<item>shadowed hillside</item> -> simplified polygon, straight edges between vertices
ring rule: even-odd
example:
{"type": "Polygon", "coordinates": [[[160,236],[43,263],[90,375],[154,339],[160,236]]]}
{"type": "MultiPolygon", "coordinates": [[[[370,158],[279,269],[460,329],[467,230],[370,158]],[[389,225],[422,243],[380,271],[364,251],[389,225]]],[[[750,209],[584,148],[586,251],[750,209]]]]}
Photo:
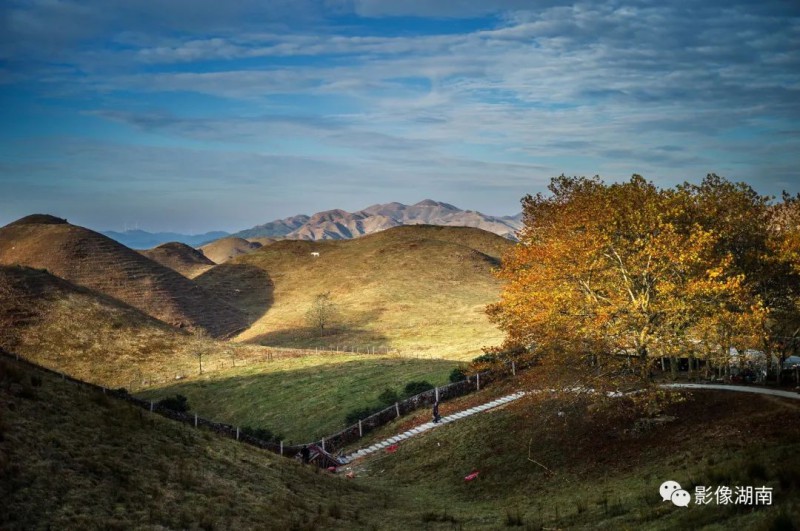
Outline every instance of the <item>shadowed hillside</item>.
{"type": "Polygon", "coordinates": [[[46,269],[55,275],[114,297],[174,326],[206,329],[212,336],[226,336],[245,328],[244,316],[233,307],[212,297],[195,283],[176,272],[96,232],[69,224],[64,220],[50,216],[36,215],[21,219],[0,229],[0,263],[8,265],[17,264],[46,269]]]}
{"type": "Polygon", "coordinates": [[[261,355],[256,347],[225,342],[196,336],[170,326],[114,298],[71,283],[41,270],[18,266],[0,266],[0,347],[14,352],[51,369],[61,371],[84,380],[112,387],[125,387],[132,390],[168,380],[173,381],[176,375],[195,374],[199,368],[198,354],[202,354],[204,368],[207,372],[231,366],[236,358],[242,360],[261,355]]]}
{"type": "Polygon", "coordinates": [[[273,296],[274,286],[266,270],[246,263],[233,263],[224,263],[207,270],[195,278],[195,282],[208,292],[234,306],[246,315],[248,324],[252,323],[265,314],[273,302],[273,296]]]}
{"type": "MultiPolygon", "coordinates": [[[[492,269],[499,264],[500,255],[514,244],[504,238],[478,229],[419,225],[399,227],[351,240],[333,241],[278,241],[253,253],[234,259],[228,265],[255,267],[267,272],[274,287],[271,306],[239,339],[270,345],[297,346],[386,346],[429,356],[468,359],[480,353],[482,347],[499,343],[503,335],[486,319],[485,306],[499,297],[500,284],[492,275],[492,269]],[[337,317],[323,330],[312,328],[305,317],[316,296],[328,291],[337,309],[337,317]]],[[[223,283],[226,271],[214,268],[197,280],[212,289],[208,282],[223,283]]],[[[231,282],[245,293],[260,286],[236,280],[237,271],[230,270],[231,282]]]]}
{"type": "Polygon", "coordinates": [[[261,243],[246,240],[242,238],[234,237],[226,237],[214,241],[199,248],[204,255],[215,263],[220,264],[238,256],[252,252],[262,247],[261,243]]]}
{"type": "Polygon", "coordinates": [[[382,488],[371,488],[205,431],[181,425],[99,393],[0,358],[0,411],[4,412],[0,424],[0,528],[5,530],[68,529],[350,529],[385,527],[383,522],[403,522],[395,528],[411,529],[421,513],[409,500],[396,500],[382,488]]]}
{"type": "Polygon", "coordinates": [[[208,258],[200,251],[180,242],[169,242],[148,250],[140,251],[141,254],[162,265],[178,272],[188,278],[193,278],[214,266],[214,262],[208,258]]]}

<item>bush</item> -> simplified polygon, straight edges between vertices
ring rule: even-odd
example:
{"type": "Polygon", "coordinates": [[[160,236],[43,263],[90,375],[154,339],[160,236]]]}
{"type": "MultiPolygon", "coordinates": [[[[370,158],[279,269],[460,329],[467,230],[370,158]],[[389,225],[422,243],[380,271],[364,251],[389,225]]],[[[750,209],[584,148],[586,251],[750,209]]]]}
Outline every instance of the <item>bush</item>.
{"type": "Polygon", "coordinates": [[[378,396],[378,400],[385,406],[391,405],[399,401],[400,398],[395,390],[387,388],[378,396]]]}
{"type": "Polygon", "coordinates": [[[434,389],[434,386],[430,383],[426,381],[410,381],[404,388],[404,394],[409,397],[434,389]]]}
{"type": "Polygon", "coordinates": [[[451,372],[449,378],[450,383],[454,383],[466,380],[467,378],[465,371],[459,367],[455,367],[451,372]]]}
{"type": "Polygon", "coordinates": [[[259,439],[266,442],[273,441],[280,441],[283,437],[279,434],[275,434],[268,429],[264,428],[256,428],[249,426],[245,426],[240,429],[240,431],[242,434],[259,439]]]}
{"type": "Polygon", "coordinates": [[[497,355],[493,354],[484,354],[477,357],[472,360],[472,364],[489,363],[494,363],[498,359],[497,355]]]}
{"type": "Polygon", "coordinates": [[[379,406],[377,407],[367,407],[355,409],[348,412],[345,418],[345,423],[348,425],[352,425],[358,423],[359,420],[362,420],[385,408],[383,406],[379,406]]]}
{"type": "Polygon", "coordinates": [[[160,406],[177,412],[188,412],[190,408],[186,397],[182,395],[178,394],[173,397],[168,397],[161,400],[156,404],[160,406]]]}

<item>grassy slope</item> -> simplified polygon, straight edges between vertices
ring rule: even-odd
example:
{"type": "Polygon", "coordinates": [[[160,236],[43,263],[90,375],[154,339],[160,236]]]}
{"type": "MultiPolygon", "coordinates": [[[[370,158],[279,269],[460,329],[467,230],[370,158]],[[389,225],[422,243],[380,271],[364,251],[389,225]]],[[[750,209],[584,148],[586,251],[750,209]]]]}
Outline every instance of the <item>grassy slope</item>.
{"type": "Polygon", "coordinates": [[[0,346],[52,369],[62,371],[78,378],[111,387],[125,387],[132,390],[142,388],[144,380],[156,382],[172,380],[177,376],[199,372],[198,352],[202,352],[206,371],[233,365],[233,357],[242,360],[264,357],[263,349],[197,337],[169,326],[115,299],[75,285],[42,271],[28,268],[0,266],[0,285],[12,285],[11,293],[0,294],[0,346]]]}
{"type": "Polygon", "coordinates": [[[53,219],[49,222],[38,217],[28,217],[0,228],[0,264],[45,268],[56,276],[125,302],[156,318],[173,325],[203,329],[215,337],[224,337],[246,328],[248,321],[236,308],[212,296],[186,277],[96,232],[53,219]]]}
{"type": "Polygon", "coordinates": [[[201,252],[185,244],[177,242],[168,242],[148,250],[139,251],[140,253],[154,261],[177,272],[190,279],[195,277],[213,267],[215,263],[209,259],[201,252]]]}
{"type": "MultiPolygon", "coordinates": [[[[274,288],[267,302],[261,301],[262,316],[237,339],[271,345],[300,346],[351,345],[366,346],[389,346],[407,353],[422,352],[429,356],[456,359],[470,359],[481,353],[481,347],[498,343],[502,338],[500,332],[485,318],[484,307],[499,296],[500,284],[491,274],[501,255],[512,243],[496,235],[476,229],[457,227],[408,226],[399,227],[356,239],[341,241],[280,241],[229,262],[245,268],[257,268],[266,272],[274,288]],[[304,317],[315,296],[329,290],[340,310],[339,326],[322,334],[308,327],[304,317]],[[320,257],[312,260],[310,252],[320,252],[320,257]]],[[[225,279],[207,274],[198,278],[199,283],[210,290],[225,279]]],[[[245,305],[245,310],[251,313],[259,308],[245,305]]]]}
{"type": "Polygon", "coordinates": [[[370,528],[387,520],[403,528],[419,520],[419,513],[408,503],[388,495],[382,488],[365,487],[303,466],[295,462],[142,411],[98,393],[46,375],[40,387],[31,385],[31,376],[37,373],[0,359],[0,529],[129,529],[133,528],[208,529],[253,529],[370,528]]]}
{"type": "Polygon", "coordinates": [[[618,404],[605,411],[587,412],[582,405],[565,405],[554,400],[528,399],[498,411],[444,427],[400,445],[399,451],[354,465],[362,483],[373,486],[413,485],[414,494],[420,505],[439,505],[434,514],[470,525],[501,526],[504,521],[521,522],[530,528],[645,529],[781,529],[772,525],[789,520],[800,526],[800,410],[794,402],[729,393],[697,392],[687,401],[670,407],[667,413],[678,418],[671,423],[642,432],[630,431],[636,421],[618,404]],[[774,506],[755,510],[712,505],[677,508],[659,498],[658,487],[669,478],[694,493],[694,486],[773,486],[774,506]],[[481,471],[478,480],[467,484],[462,478],[474,470],[481,471]],[[567,412],[566,421],[555,414],[559,409],[567,412]]]}
{"type": "Polygon", "coordinates": [[[444,385],[455,363],[449,361],[375,357],[343,354],[312,356],[268,362],[228,369],[193,377],[189,380],[142,393],[144,397],[155,398],[181,394],[187,397],[192,409],[205,417],[236,425],[266,428],[283,436],[287,442],[301,443],[332,434],[346,427],[344,415],[351,410],[379,404],[377,397],[383,389],[390,388],[400,393],[409,381],[427,380],[434,385],[444,385]]]}
{"type": "Polygon", "coordinates": [[[47,375],[39,388],[30,384],[31,371],[1,360],[0,373],[0,528],[125,528],[163,526],[169,528],[244,528],[453,529],[499,529],[518,522],[530,528],[645,529],[789,529],[800,522],[800,414],[794,403],[727,393],[696,392],[693,399],[666,411],[678,420],[636,435],[628,431],[634,420],[621,409],[586,414],[581,405],[568,407],[551,401],[521,403],[444,427],[400,445],[399,450],[355,465],[356,479],[332,478],[287,460],[155,416],[47,375]],[[657,487],[668,477],[691,489],[695,484],[773,486],[775,506],[754,511],[713,506],[677,508],[660,500],[657,487]],[[461,478],[474,469],[480,470],[479,479],[467,484],[461,478]],[[528,460],[529,456],[554,472],[553,476],[528,460]],[[555,414],[557,408],[568,411],[566,422],[555,414]]]}
{"type": "Polygon", "coordinates": [[[384,359],[379,356],[336,354],[304,355],[292,352],[272,352],[273,361],[266,362],[266,349],[258,346],[223,342],[197,337],[175,329],[111,298],[74,285],[42,271],[26,268],[0,267],[0,283],[10,280],[16,295],[0,300],[0,346],[50,368],[111,388],[124,387],[134,392],[156,387],[147,397],[181,393],[190,398],[190,404],[202,415],[214,420],[268,428],[296,441],[308,440],[335,432],[342,427],[346,413],[353,409],[373,405],[381,391],[389,386],[400,392],[407,381],[427,380],[436,385],[444,383],[455,364],[447,360],[384,359]],[[202,352],[204,372],[199,374],[198,352],[202,352]],[[175,375],[186,377],[176,384],[175,375]]]}

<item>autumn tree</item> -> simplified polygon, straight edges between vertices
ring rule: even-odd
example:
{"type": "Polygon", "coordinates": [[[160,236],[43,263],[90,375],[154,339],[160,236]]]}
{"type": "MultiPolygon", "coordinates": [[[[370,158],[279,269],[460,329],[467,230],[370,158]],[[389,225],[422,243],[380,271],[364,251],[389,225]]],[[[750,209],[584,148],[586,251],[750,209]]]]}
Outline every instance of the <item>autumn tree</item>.
{"type": "Polygon", "coordinates": [[[539,372],[588,383],[595,387],[616,387],[626,382],[647,385],[656,356],[674,356],[696,346],[693,327],[725,307],[749,322],[759,319],[759,301],[745,288],[743,275],[736,274],[732,253],[720,250],[718,233],[694,221],[686,213],[691,210],[693,196],[690,190],[661,190],[636,174],[628,182],[608,185],[597,179],[558,177],[551,182],[549,195],[526,196],[523,200],[524,224],[520,244],[506,257],[497,275],[507,282],[500,301],[488,308],[490,318],[508,334],[503,348],[528,348],[540,365],[539,372]]]}

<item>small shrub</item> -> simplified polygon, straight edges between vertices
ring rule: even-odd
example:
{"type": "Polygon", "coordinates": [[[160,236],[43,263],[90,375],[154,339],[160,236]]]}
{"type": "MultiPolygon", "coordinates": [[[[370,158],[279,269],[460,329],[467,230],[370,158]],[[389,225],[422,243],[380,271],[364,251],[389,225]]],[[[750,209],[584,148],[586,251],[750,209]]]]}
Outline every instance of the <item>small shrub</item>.
{"type": "Polygon", "coordinates": [[[472,360],[472,364],[491,363],[497,361],[497,355],[493,354],[484,354],[477,357],[472,360]]]}
{"type": "Polygon", "coordinates": [[[454,383],[466,380],[467,377],[465,371],[459,367],[455,367],[451,372],[449,376],[449,382],[454,383]]]}
{"type": "Polygon", "coordinates": [[[174,397],[168,397],[161,400],[156,403],[160,406],[177,412],[188,412],[190,408],[186,397],[177,393],[174,397]]]}
{"type": "Polygon", "coordinates": [[[345,419],[345,423],[348,425],[356,424],[360,420],[364,419],[383,409],[383,405],[379,407],[366,407],[355,409],[347,413],[345,419]]]}
{"type": "Polygon", "coordinates": [[[387,387],[378,397],[379,402],[387,406],[399,401],[399,397],[396,391],[387,387]]]}
{"type": "Polygon", "coordinates": [[[256,428],[249,426],[245,426],[240,429],[240,431],[242,434],[262,440],[266,442],[273,441],[280,441],[282,437],[280,434],[276,434],[265,428],[256,428]]]}
{"type": "Polygon", "coordinates": [[[434,389],[434,386],[430,383],[426,381],[412,381],[407,384],[404,388],[404,394],[409,397],[434,389]]]}

